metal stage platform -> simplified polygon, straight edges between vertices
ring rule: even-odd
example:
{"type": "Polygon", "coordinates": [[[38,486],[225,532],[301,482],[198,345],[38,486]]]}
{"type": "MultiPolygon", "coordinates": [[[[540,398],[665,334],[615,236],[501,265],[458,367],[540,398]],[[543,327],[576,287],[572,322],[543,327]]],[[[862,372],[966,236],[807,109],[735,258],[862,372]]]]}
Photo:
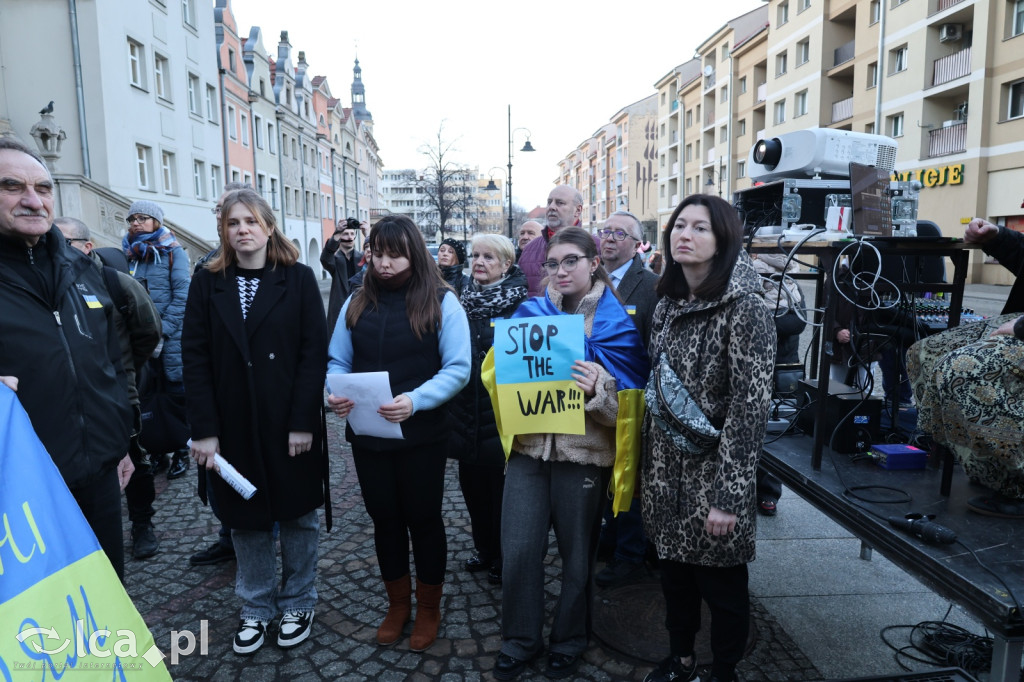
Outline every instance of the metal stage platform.
{"type": "Polygon", "coordinates": [[[813,439],[807,435],[787,436],[765,446],[761,464],[794,492],[863,541],[862,558],[869,558],[873,548],[941,596],[957,604],[981,622],[995,638],[990,680],[1002,682],[1019,681],[1024,643],[1024,620],[1007,588],[1020,600],[1024,600],[1024,522],[982,516],[967,510],[966,501],[986,491],[971,485],[961,470],[954,476],[948,497],[940,492],[940,471],[932,464],[924,470],[885,470],[869,460],[853,462],[849,456],[826,450],[819,470],[812,466],[813,439]],[[891,526],[885,519],[910,514],[935,515],[934,521],[956,533],[956,544],[928,544],[917,536],[891,526]],[[969,549],[1007,585],[979,564],[969,549]]]}

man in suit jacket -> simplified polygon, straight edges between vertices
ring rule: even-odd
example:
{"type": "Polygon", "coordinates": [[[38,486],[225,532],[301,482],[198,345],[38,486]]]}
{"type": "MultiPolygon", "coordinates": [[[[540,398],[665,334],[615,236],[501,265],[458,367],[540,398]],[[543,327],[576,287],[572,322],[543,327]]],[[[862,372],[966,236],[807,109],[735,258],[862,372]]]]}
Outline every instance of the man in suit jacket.
{"type": "MultiPolygon", "coordinates": [[[[649,347],[652,316],[657,302],[655,287],[658,277],[645,268],[637,252],[643,240],[642,227],[638,217],[626,211],[616,211],[606,220],[603,228],[598,231],[602,263],[625,304],[632,307],[632,318],[645,344],[649,347]]],[[[612,561],[595,576],[595,582],[602,587],[621,585],[641,577],[646,549],[646,539],[643,532],[639,500],[634,500],[629,510],[613,517],[609,504],[605,514],[605,523],[601,535],[601,545],[610,552],[614,549],[612,561]]]]}
{"type": "Polygon", "coordinates": [[[332,334],[343,304],[351,292],[350,278],[356,274],[363,256],[362,252],[355,249],[356,235],[360,228],[359,220],[348,218],[343,222],[339,221],[337,228],[331,238],[326,241],[320,257],[321,265],[333,277],[328,306],[328,335],[332,334]]]}

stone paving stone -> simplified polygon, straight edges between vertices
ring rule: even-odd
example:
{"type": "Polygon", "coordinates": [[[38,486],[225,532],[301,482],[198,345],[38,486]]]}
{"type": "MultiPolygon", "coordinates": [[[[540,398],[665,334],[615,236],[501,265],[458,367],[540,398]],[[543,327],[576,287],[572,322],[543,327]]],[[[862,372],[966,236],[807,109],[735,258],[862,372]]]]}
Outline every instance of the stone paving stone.
{"type": "MultiPolygon", "coordinates": [[[[335,525],[330,534],[322,527],[318,568],[319,603],[310,641],[285,652],[276,647],[277,618],[270,625],[267,644],[252,657],[237,657],[230,646],[238,625],[239,603],[234,593],[235,562],[199,567],[189,567],[188,556],[217,540],[218,522],[196,496],[196,470],[173,482],[157,474],[156,529],[162,552],[145,561],[126,560],[126,587],[162,651],[170,655],[173,631],[191,631],[198,639],[202,620],[207,622],[206,655],[200,655],[201,641],[191,655],[182,655],[169,669],[173,679],[218,682],[222,680],[303,680],[384,681],[488,680],[500,645],[500,586],[489,585],[485,575],[464,572],[463,563],[473,552],[469,526],[454,461],[447,468],[444,506],[449,559],[438,642],[422,655],[408,650],[409,624],[396,646],[376,646],[376,629],[387,610],[386,595],[379,577],[373,543],[372,524],[365,512],[342,421],[328,415],[328,438],[331,451],[331,490],[335,525]]],[[[759,639],[738,670],[746,681],[821,679],[819,673],[754,597],[751,604],[759,639]]],[[[600,681],[641,681],[653,664],[630,660],[592,640],[574,679],[600,681]]],[[[553,535],[544,559],[547,623],[560,589],[560,564],[553,535]]],[[[540,658],[519,678],[525,682],[543,679],[544,658],[540,658]]],[[[125,545],[130,557],[130,527],[125,516],[125,545]]]]}

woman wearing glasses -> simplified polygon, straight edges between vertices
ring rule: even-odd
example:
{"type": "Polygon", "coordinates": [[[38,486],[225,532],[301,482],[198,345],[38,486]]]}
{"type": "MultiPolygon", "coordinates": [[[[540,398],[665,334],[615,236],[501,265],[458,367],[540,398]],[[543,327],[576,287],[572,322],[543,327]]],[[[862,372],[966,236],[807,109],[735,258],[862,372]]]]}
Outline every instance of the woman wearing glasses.
{"type": "Polygon", "coordinates": [[[646,534],[658,552],[671,655],[645,678],[645,682],[688,681],[696,678],[695,636],[701,628],[701,600],[707,602],[711,615],[710,637],[713,660],[709,679],[714,682],[732,682],[746,644],[749,625],[748,563],[755,558],[755,475],[763,441],[770,399],[777,337],[758,276],[742,246],[742,227],[736,210],[719,197],[698,194],[687,197],[673,212],[661,243],[668,263],[656,289],[662,297],[655,310],[649,348],[660,379],[674,373],[710,422],[722,432],[717,443],[698,447],[680,435],[680,430],[664,427],[670,408],[649,387],[642,472],[642,508],[646,534]],[[651,419],[651,412],[660,412],[664,419],[651,419]],[[671,372],[664,371],[662,355],[671,372]]]}
{"type": "Polygon", "coordinates": [[[593,236],[581,228],[566,226],[548,240],[543,268],[548,274],[546,296],[526,300],[512,317],[569,314],[583,315],[587,355],[574,363],[572,376],[584,397],[585,433],[578,435],[539,433],[515,435],[507,465],[501,528],[503,559],[502,626],[503,642],[492,673],[499,680],[515,679],[543,649],[545,564],[549,528],[554,527],[562,566],[561,590],[551,630],[546,676],[560,679],[573,674],[588,643],[590,588],[601,514],[617,449],[615,443],[619,386],[627,369],[646,378],[646,358],[642,342],[603,269],[593,236]]]}
{"type": "MultiPolygon", "coordinates": [[[[168,228],[162,225],[164,215],[162,207],[151,201],[136,201],[131,205],[127,219],[128,231],[123,240],[122,246],[128,260],[131,274],[146,286],[159,312],[162,323],[162,344],[158,349],[169,393],[184,398],[181,352],[181,331],[190,279],[188,255],[168,228]]],[[[182,476],[189,469],[189,449],[183,441],[173,452],[173,458],[167,472],[167,478],[172,479],[182,476]]],[[[163,460],[165,453],[152,453],[158,465],[163,460]]]]}

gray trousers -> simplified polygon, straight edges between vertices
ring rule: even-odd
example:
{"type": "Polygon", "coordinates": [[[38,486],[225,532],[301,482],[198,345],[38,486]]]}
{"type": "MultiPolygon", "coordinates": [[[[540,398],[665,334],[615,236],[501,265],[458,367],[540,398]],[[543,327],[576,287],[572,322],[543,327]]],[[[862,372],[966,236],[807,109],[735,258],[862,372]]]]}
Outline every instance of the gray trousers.
{"type": "Polygon", "coordinates": [[[550,651],[569,655],[580,655],[587,647],[590,621],[591,581],[597,546],[602,508],[606,499],[611,468],[563,462],[546,462],[513,452],[509,461],[506,475],[502,511],[501,538],[503,561],[502,616],[503,653],[522,659],[531,659],[543,651],[543,628],[545,608],[545,557],[547,553],[549,530],[553,525],[562,565],[561,587],[550,635],[550,651]]]}

